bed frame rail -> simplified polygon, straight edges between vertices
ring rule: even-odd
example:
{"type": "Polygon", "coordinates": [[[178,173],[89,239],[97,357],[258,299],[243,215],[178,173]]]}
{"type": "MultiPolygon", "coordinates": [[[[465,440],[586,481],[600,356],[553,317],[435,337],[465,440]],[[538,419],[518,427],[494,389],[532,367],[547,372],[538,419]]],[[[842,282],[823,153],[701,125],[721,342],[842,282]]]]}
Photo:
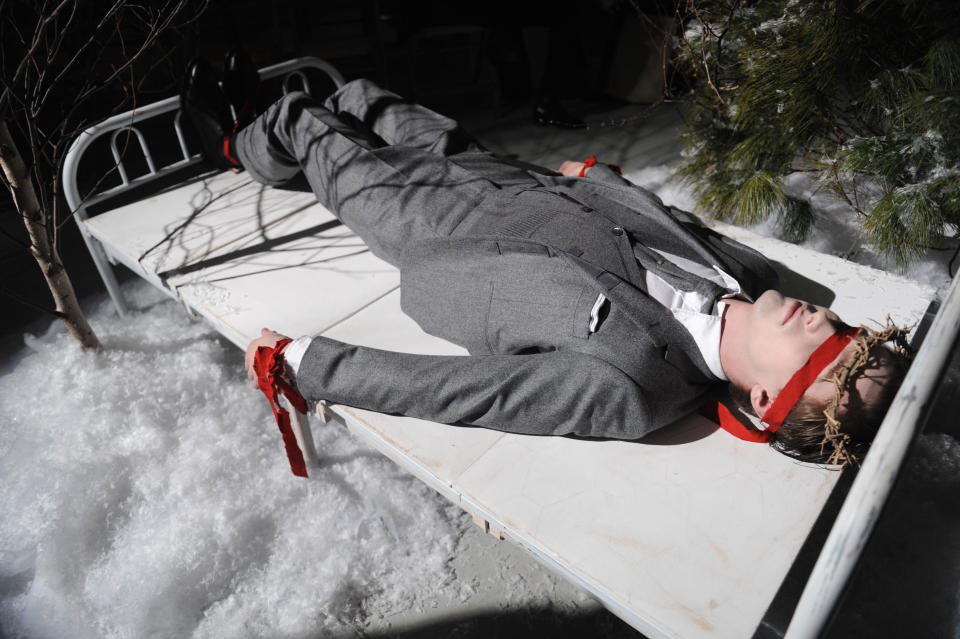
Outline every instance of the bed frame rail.
{"type": "Polygon", "coordinates": [[[946,298],[936,315],[885,417],[830,531],[794,611],[784,639],[814,639],[823,633],[880,516],[912,444],[924,426],[933,400],[960,335],[960,274],[953,279],[946,298]]]}
{"type": "MultiPolygon", "coordinates": [[[[190,155],[182,128],[179,98],[175,96],[113,116],[83,131],[72,144],[65,158],[62,180],[66,200],[101,277],[119,315],[126,315],[126,307],[111,265],[119,262],[109,247],[104,246],[91,235],[85,225],[91,207],[113,199],[134,189],[162,179],[171,174],[201,164],[202,160],[199,154],[190,155]],[[81,195],[78,184],[78,171],[82,158],[94,141],[107,134],[110,134],[110,149],[121,183],[110,188],[81,195]],[[174,111],[173,132],[176,136],[181,157],[165,165],[158,167],[145,136],[136,125],[174,111]],[[137,140],[148,169],[147,173],[130,178],[122,155],[117,146],[117,137],[124,132],[130,132],[137,140]]],[[[262,80],[281,77],[283,94],[291,92],[294,79],[308,94],[312,92],[304,69],[317,69],[329,76],[338,88],[345,84],[342,76],[330,63],[315,57],[300,57],[260,69],[259,73],[262,80]]]]}

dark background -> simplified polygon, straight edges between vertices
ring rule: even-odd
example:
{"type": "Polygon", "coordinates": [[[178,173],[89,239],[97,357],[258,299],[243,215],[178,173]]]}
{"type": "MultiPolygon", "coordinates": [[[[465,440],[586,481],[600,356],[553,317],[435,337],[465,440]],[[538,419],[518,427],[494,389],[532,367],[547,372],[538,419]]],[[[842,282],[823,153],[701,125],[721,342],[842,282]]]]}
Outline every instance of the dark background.
{"type": "MultiPolygon", "coordinates": [[[[192,57],[203,56],[218,69],[228,48],[241,45],[259,68],[298,56],[316,56],[331,62],[347,80],[364,77],[457,119],[466,118],[489,125],[503,118],[529,117],[537,100],[558,99],[576,115],[624,103],[638,83],[651,47],[659,47],[664,35],[653,25],[673,11],[669,0],[594,0],[539,2],[492,0],[477,4],[423,0],[323,0],[239,1],[211,0],[201,18],[161,42],[167,57],[144,76],[136,101],[142,105],[179,93],[182,71],[192,57]]],[[[0,305],[0,334],[18,333],[34,320],[51,316],[39,309],[53,305],[35,260],[6,238],[0,236],[0,305]]],[[[103,288],[74,222],[64,223],[59,249],[80,299],[103,288]]],[[[15,237],[26,238],[8,193],[0,194],[0,229],[15,237]]],[[[83,116],[91,124],[117,112],[115,96],[108,93],[84,106],[83,116]]],[[[646,93],[663,94],[661,77],[655,79],[646,93]]],[[[13,60],[18,51],[5,51],[13,60]]]]}

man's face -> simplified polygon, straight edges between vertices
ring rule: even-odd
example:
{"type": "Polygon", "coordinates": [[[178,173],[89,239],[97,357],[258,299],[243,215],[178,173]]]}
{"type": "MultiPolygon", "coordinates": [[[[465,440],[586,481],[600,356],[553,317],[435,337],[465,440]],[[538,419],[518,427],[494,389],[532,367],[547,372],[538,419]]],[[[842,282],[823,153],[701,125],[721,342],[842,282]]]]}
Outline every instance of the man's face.
{"type": "MultiPolygon", "coordinates": [[[[797,370],[804,365],[811,355],[827,338],[845,325],[835,313],[825,308],[782,296],[779,292],[771,290],[761,295],[753,304],[733,299],[724,316],[724,326],[721,341],[721,362],[725,372],[734,383],[750,390],[751,400],[758,415],[762,415],[797,370]]],[[[880,390],[884,376],[873,375],[856,381],[857,393],[867,402],[880,390]]],[[[834,384],[826,379],[821,379],[808,388],[806,396],[825,402],[834,394],[834,384]]],[[[852,355],[856,344],[852,343],[820,373],[823,378],[838,364],[852,355]]],[[[848,398],[844,397],[841,408],[848,398]]]]}

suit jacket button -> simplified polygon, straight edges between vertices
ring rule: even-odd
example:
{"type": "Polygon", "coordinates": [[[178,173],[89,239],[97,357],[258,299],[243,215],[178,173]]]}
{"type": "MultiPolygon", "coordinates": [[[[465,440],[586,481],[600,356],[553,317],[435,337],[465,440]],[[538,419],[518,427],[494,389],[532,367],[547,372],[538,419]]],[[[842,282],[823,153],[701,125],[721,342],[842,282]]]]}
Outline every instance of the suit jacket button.
{"type": "Polygon", "coordinates": [[[623,228],[619,226],[615,226],[614,228],[613,226],[612,233],[616,236],[622,236],[624,231],[623,228]]]}
{"type": "Polygon", "coordinates": [[[583,206],[582,209],[582,211],[588,213],[593,212],[594,209],[588,206],[583,206]]]}

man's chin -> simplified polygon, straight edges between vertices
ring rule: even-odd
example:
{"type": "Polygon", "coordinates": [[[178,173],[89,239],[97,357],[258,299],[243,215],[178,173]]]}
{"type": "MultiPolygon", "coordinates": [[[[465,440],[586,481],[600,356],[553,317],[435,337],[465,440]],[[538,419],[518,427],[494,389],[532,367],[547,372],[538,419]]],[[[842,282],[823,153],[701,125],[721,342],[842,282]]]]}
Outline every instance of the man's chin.
{"type": "Polygon", "coordinates": [[[786,299],[780,292],[773,289],[769,289],[761,294],[756,300],[753,305],[755,307],[754,312],[764,315],[768,313],[774,312],[781,308],[785,304],[786,299]]]}

